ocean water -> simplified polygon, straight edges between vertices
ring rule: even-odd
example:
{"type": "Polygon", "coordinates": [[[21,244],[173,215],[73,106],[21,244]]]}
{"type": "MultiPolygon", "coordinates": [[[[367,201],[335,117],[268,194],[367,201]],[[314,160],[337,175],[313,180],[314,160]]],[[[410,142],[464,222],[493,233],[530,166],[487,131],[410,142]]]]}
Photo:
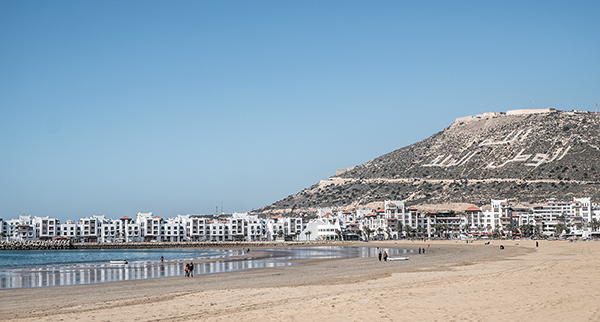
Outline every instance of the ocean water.
{"type": "MultiPolygon", "coordinates": [[[[178,276],[184,275],[185,264],[175,261],[187,261],[211,260],[195,264],[194,275],[230,272],[249,269],[279,267],[295,265],[294,261],[302,259],[366,257],[377,257],[379,248],[369,247],[320,246],[322,247],[298,247],[267,249],[259,249],[267,254],[265,258],[234,260],[229,257],[246,253],[241,249],[226,250],[186,249],[134,249],[112,250],[57,250],[35,251],[0,251],[0,289],[90,284],[98,283],[178,276]],[[127,260],[129,264],[110,264],[110,260],[127,260]],[[160,262],[161,255],[165,257],[165,263],[160,262]]],[[[417,252],[413,249],[387,249],[389,256],[405,255],[417,252]]]]}
{"type": "Polygon", "coordinates": [[[126,260],[130,262],[153,262],[160,261],[160,257],[164,256],[166,260],[181,260],[201,258],[221,257],[225,255],[224,251],[214,250],[178,249],[128,249],[116,250],[112,249],[110,250],[46,250],[0,251],[0,269],[9,268],[31,268],[43,266],[89,266],[89,265],[107,263],[111,260],[126,260]]]}

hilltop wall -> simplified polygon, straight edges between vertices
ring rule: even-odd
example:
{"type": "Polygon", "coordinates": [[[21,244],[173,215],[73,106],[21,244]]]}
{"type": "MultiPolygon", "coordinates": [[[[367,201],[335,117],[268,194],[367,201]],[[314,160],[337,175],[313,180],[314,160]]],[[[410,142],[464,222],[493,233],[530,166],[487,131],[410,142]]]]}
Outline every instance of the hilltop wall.
{"type": "Polygon", "coordinates": [[[457,118],[455,119],[455,123],[464,123],[476,120],[484,119],[498,116],[513,115],[523,115],[538,114],[549,113],[557,111],[556,109],[552,108],[544,108],[542,109],[521,109],[509,110],[506,112],[487,112],[473,116],[468,116],[457,118]]]}

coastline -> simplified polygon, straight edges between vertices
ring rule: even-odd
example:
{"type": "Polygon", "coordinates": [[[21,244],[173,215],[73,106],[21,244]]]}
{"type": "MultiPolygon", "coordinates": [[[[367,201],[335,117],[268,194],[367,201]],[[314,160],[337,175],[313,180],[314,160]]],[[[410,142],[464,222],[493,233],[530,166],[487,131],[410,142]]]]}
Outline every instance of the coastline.
{"type": "Polygon", "coordinates": [[[240,241],[237,242],[231,241],[210,242],[206,241],[164,242],[134,242],[112,243],[74,243],[69,240],[35,240],[33,241],[0,241],[0,251],[5,250],[83,250],[93,250],[97,249],[101,250],[122,249],[149,249],[182,248],[216,248],[243,248],[291,246],[308,246],[355,243],[352,241],[259,241],[254,242],[240,241]]]}
{"type": "Polygon", "coordinates": [[[427,241],[423,242],[384,242],[354,243],[360,246],[390,248],[416,248],[431,244],[427,254],[411,256],[409,261],[380,262],[375,258],[302,260],[300,265],[203,275],[192,278],[177,277],[73,286],[62,286],[45,288],[0,290],[0,316],[9,321],[74,321],[78,320],[145,321],[168,320],[175,321],[202,320],[267,320],[278,321],[289,319],[300,321],[327,320],[424,320],[514,320],[518,317],[536,321],[572,318],[574,312],[581,318],[598,318],[595,290],[600,286],[593,278],[599,263],[600,243],[592,242],[573,243],[541,241],[538,249],[533,241],[522,241],[517,245],[511,241],[499,241],[487,246],[482,242],[427,241]],[[499,251],[500,242],[506,247],[499,251]]]}

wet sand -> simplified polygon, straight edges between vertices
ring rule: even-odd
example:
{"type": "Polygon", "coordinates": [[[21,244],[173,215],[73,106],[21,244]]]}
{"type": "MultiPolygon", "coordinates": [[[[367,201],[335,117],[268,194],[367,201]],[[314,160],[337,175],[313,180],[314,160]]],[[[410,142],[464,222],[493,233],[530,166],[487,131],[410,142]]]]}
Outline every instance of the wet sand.
{"type": "MultiPolygon", "coordinates": [[[[534,241],[510,242],[496,242],[486,246],[482,241],[471,244],[449,241],[430,241],[431,247],[424,255],[411,255],[410,260],[381,262],[374,258],[302,260],[302,265],[196,276],[192,278],[179,277],[62,287],[0,290],[0,316],[7,321],[186,321],[198,320],[221,321],[241,320],[296,321],[362,321],[367,320],[410,321],[513,321],[523,319],[531,321],[583,320],[592,321],[600,320],[600,307],[597,294],[600,284],[596,276],[600,261],[600,242],[586,242],[574,243],[541,241],[538,249],[534,241]],[[505,250],[498,250],[501,243],[505,246],[505,250]]],[[[427,247],[423,242],[370,242],[362,246],[410,248],[427,247]]]]}

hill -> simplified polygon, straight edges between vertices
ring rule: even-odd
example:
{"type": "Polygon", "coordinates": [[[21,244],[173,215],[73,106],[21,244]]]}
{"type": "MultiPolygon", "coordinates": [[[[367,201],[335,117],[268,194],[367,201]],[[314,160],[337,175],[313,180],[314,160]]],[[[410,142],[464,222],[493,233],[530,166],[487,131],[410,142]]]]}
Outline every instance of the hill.
{"type": "Polygon", "coordinates": [[[403,200],[422,209],[454,204],[479,206],[489,203],[490,199],[510,198],[513,204],[531,204],[544,202],[551,197],[567,201],[575,197],[591,197],[593,201],[600,199],[600,115],[586,112],[568,112],[544,109],[540,110],[516,110],[503,113],[489,113],[457,119],[452,125],[428,138],[379,157],[361,165],[339,171],[333,176],[256,212],[289,214],[312,213],[316,208],[331,207],[339,209],[372,208],[387,200],[403,200]]]}

